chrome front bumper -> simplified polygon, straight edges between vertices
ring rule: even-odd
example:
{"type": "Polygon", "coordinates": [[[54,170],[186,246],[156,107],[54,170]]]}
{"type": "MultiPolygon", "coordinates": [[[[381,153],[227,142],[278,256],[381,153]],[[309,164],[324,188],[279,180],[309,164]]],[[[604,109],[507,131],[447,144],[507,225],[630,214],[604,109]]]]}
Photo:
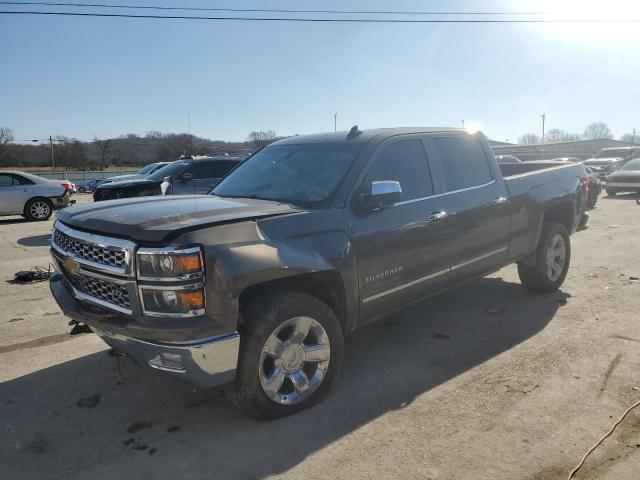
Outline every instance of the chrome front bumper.
{"type": "Polygon", "coordinates": [[[174,341],[182,332],[159,330],[154,333],[160,337],[174,338],[170,341],[151,340],[148,335],[146,340],[129,336],[130,334],[151,335],[151,331],[147,328],[134,327],[126,315],[113,311],[91,307],[75,297],[65,279],[59,272],[55,272],[50,278],[50,288],[54,298],[66,316],[88,325],[110,346],[140,367],[182,380],[199,387],[212,387],[233,381],[235,377],[240,345],[240,338],[237,332],[223,334],[187,341],[174,341]]]}
{"type": "Polygon", "coordinates": [[[122,353],[140,367],[144,369],[148,368],[179,379],[200,387],[211,387],[228,383],[234,380],[235,376],[239,350],[240,338],[237,332],[227,335],[178,344],[154,343],[104,331],[94,330],[106,343],[117,351],[122,353]]]}

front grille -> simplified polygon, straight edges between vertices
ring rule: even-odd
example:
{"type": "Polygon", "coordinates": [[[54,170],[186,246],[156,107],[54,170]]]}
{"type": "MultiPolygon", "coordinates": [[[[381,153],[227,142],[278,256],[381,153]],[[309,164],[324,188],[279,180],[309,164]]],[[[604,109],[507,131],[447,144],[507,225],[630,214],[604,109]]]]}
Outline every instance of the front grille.
{"type": "Polygon", "coordinates": [[[67,277],[74,287],[78,290],[87,295],[124,308],[131,309],[131,304],[128,291],[125,286],[84,275],[72,274],[64,269],[67,277]]]}
{"type": "Polygon", "coordinates": [[[126,268],[126,256],[125,251],[121,249],[104,247],[82,241],[69,236],[59,230],[55,229],[53,236],[54,243],[62,250],[73,254],[79,257],[92,262],[113,267],[126,268]]]}

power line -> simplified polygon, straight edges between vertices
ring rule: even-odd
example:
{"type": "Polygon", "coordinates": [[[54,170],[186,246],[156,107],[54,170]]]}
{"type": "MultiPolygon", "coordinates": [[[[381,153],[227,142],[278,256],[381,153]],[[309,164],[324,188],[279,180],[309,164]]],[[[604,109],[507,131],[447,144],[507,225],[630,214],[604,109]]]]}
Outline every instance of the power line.
{"type": "Polygon", "coordinates": [[[367,11],[363,10],[311,10],[289,9],[246,9],[232,8],[164,6],[136,5],[109,4],[101,3],[89,3],[39,2],[22,2],[0,1],[0,4],[9,5],[57,6],[72,7],[108,8],[119,9],[141,9],[175,11],[208,11],[231,12],[256,13],[301,13],[324,14],[366,14],[375,15],[379,14],[396,15],[498,15],[544,15],[552,12],[523,11],[525,12],[485,12],[481,11],[463,12],[455,11],[451,12],[443,11],[408,11],[386,10],[367,11]]]}
{"type": "Polygon", "coordinates": [[[265,22],[301,22],[324,23],[378,23],[415,24],[455,24],[459,23],[466,24],[515,24],[576,23],[588,24],[605,23],[640,23],[640,19],[515,19],[378,19],[344,18],[264,17],[219,17],[175,15],[143,15],[103,13],[60,12],[41,11],[0,11],[0,15],[35,15],[119,18],[146,19],[185,20],[228,21],[265,22]]]}

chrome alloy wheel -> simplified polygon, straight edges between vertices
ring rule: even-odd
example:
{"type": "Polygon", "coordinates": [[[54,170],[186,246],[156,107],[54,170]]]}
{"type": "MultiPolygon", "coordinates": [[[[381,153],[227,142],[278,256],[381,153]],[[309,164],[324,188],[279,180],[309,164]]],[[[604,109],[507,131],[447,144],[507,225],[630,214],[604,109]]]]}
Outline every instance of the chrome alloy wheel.
{"type": "Polygon", "coordinates": [[[43,201],[37,201],[30,205],[29,212],[33,218],[39,219],[44,219],[48,217],[51,212],[51,208],[47,202],[43,201]]]}
{"type": "Polygon", "coordinates": [[[546,254],[545,267],[546,265],[546,274],[550,281],[555,282],[562,274],[566,259],[566,247],[564,239],[561,235],[555,234],[551,239],[546,254]]]}
{"type": "Polygon", "coordinates": [[[312,318],[301,316],[289,319],[277,327],[268,338],[263,347],[259,363],[259,376],[262,389],[271,400],[279,404],[290,405],[299,403],[310,397],[320,386],[328,370],[330,358],[330,345],[328,336],[321,324],[312,318]]]}

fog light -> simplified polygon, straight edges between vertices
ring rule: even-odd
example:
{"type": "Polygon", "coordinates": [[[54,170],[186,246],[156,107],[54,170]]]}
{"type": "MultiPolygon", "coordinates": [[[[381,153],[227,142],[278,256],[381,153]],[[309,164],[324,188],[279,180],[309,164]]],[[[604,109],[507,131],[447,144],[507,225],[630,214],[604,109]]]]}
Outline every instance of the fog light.
{"type": "Polygon", "coordinates": [[[161,353],[160,355],[162,359],[164,365],[169,368],[180,369],[184,369],[182,358],[181,354],[169,353],[161,353]]]}
{"type": "Polygon", "coordinates": [[[184,372],[185,370],[181,354],[164,352],[156,356],[148,362],[151,367],[163,370],[171,370],[179,372],[184,372]]]}

